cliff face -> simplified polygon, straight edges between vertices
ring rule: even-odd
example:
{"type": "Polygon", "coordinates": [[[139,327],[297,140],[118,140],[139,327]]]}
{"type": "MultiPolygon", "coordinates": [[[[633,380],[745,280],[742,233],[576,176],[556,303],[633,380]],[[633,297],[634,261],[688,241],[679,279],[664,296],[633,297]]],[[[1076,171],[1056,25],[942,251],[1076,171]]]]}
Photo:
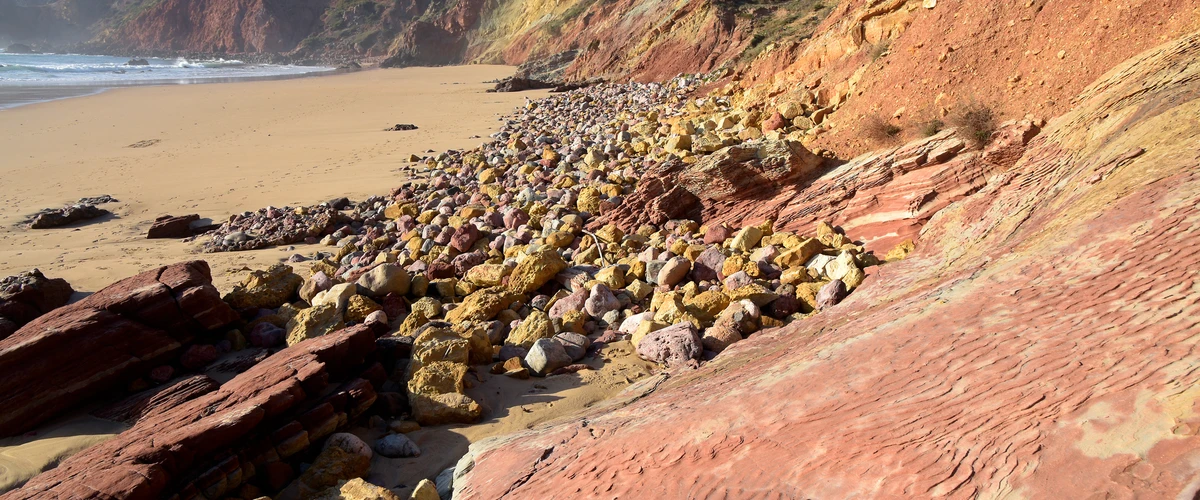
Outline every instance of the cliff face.
{"type": "MultiPolygon", "coordinates": [[[[1194,274],[1200,263],[1200,158],[1194,146],[1200,134],[1192,119],[1200,108],[1200,32],[1127,60],[1072,99],[1073,110],[1055,119],[1024,146],[1009,149],[1016,161],[995,171],[978,190],[936,211],[920,233],[917,251],[906,260],[881,266],[849,299],[814,318],[752,336],[697,370],[678,370],[630,389],[625,396],[568,421],[476,444],[458,465],[455,498],[590,496],[675,498],[692,497],[998,497],[1071,498],[1194,497],[1196,462],[1199,458],[1200,353],[1195,350],[1200,301],[1194,274]]],[[[901,176],[876,183],[870,196],[913,196],[923,191],[922,183],[901,176]]]]}
{"type": "Polygon", "coordinates": [[[882,122],[900,129],[899,138],[918,138],[924,125],[937,120],[945,120],[968,103],[986,106],[1005,119],[1019,119],[1028,114],[1048,119],[1072,108],[1072,99],[1088,84],[1128,57],[1200,28],[1200,3],[1193,0],[1137,0],[1122,3],[1081,1],[977,2],[941,2],[921,0],[853,0],[840,3],[809,42],[789,40],[763,52],[738,75],[745,102],[765,102],[778,105],[791,101],[812,101],[828,123],[811,143],[849,157],[891,144],[892,138],[871,132],[882,122]]]}
{"type": "Polygon", "coordinates": [[[129,51],[181,51],[222,53],[287,52],[292,50],[318,26],[322,15],[329,4],[328,0],[159,0],[114,29],[107,37],[110,47],[129,51]]]}

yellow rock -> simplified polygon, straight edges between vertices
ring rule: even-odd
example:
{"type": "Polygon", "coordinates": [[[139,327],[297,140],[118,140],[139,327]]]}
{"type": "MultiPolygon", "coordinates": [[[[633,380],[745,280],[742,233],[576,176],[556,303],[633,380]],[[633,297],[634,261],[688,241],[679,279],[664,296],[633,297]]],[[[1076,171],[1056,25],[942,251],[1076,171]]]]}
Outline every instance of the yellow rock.
{"type": "Polygon", "coordinates": [[[647,334],[664,328],[669,325],[652,320],[647,320],[641,322],[631,336],[631,342],[636,348],[647,334]]]}
{"type": "Polygon", "coordinates": [[[788,249],[778,255],[775,259],[776,264],[785,269],[803,266],[814,256],[818,254],[826,248],[818,239],[810,238],[805,240],[800,244],[794,247],[788,249]]]}
{"type": "Polygon", "coordinates": [[[609,266],[596,273],[595,280],[605,284],[612,290],[624,288],[626,284],[626,274],[623,268],[619,266],[609,266]]]}
{"type": "Polygon", "coordinates": [[[466,321],[488,321],[495,317],[500,311],[509,307],[512,303],[520,298],[519,294],[510,291],[500,287],[493,287],[474,292],[465,298],[461,304],[446,315],[446,320],[452,324],[456,324],[466,321]]]}
{"type": "Polygon", "coordinates": [[[884,260],[890,262],[904,259],[915,249],[915,245],[911,239],[906,239],[891,249],[885,256],[884,260]]]}
{"type": "Polygon", "coordinates": [[[544,312],[537,310],[533,310],[528,317],[521,321],[505,340],[505,344],[520,346],[528,349],[538,340],[544,338],[550,338],[554,336],[554,330],[549,316],[544,312]]]}
{"type": "Polygon", "coordinates": [[[439,213],[434,210],[428,210],[421,213],[417,216],[417,221],[422,224],[427,224],[431,222],[439,213]]]}
{"type": "Polygon", "coordinates": [[[575,239],[575,235],[569,232],[561,231],[552,233],[546,237],[546,243],[557,248],[565,248],[571,245],[575,239]]]}
{"type": "Polygon", "coordinates": [[[672,253],[678,255],[682,255],[687,249],[689,245],[687,242],[681,239],[676,239],[671,245],[669,249],[672,253]]]}
{"type": "Polygon", "coordinates": [[[687,310],[697,317],[710,320],[714,318],[730,304],[730,297],[719,291],[714,291],[710,290],[698,294],[686,301],[687,310]]]}
{"type": "Polygon", "coordinates": [[[739,251],[748,253],[759,244],[763,236],[763,232],[761,228],[754,226],[747,226],[738,232],[732,239],[730,244],[731,248],[739,251]]]}
{"type": "Polygon", "coordinates": [[[801,266],[785,269],[780,279],[782,284],[792,284],[810,282],[814,280],[809,273],[807,268],[801,266]]]}
{"type": "Polygon", "coordinates": [[[748,299],[756,305],[760,307],[764,306],[776,299],[778,295],[755,282],[741,287],[728,293],[731,302],[739,301],[744,299],[748,299]]]}
{"type": "Polygon", "coordinates": [[[585,187],[579,191],[577,203],[577,209],[582,212],[587,212],[593,214],[598,214],[600,209],[601,195],[600,191],[592,187],[585,187]]]}
{"type": "Polygon", "coordinates": [[[632,295],[635,300],[639,302],[643,300],[653,292],[654,288],[650,285],[640,280],[634,280],[626,285],[625,289],[632,295]]]}
{"type": "Polygon", "coordinates": [[[511,272],[510,268],[502,264],[481,264],[469,269],[465,276],[465,280],[480,286],[487,287],[500,285],[505,277],[511,272]]]}
{"type": "Polygon", "coordinates": [[[623,231],[613,224],[608,224],[597,230],[595,234],[600,240],[609,243],[621,243],[625,236],[623,231]]]}
{"type": "Polygon", "coordinates": [[[426,317],[431,319],[440,317],[442,310],[442,303],[438,300],[431,297],[425,297],[418,300],[410,306],[411,311],[415,312],[420,311],[424,313],[426,317]]]}
{"type": "Polygon", "coordinates": [[[735,254],[726,258],[723,265],[721,274],[724,276],[730,276],[740,271],[742,271],[747,264],[752,264],[743,254],[735,254]]]}
{"type": "Polygon", "coordinates": [[[429,318],[423,311],[415,310],[408,315],[398,328],[396,336],[411,336],[422,326],[429,323],[429,318]]]}
{"type": "Polygon", "coordinates": [[[645,280],[646,276],[646,265],[644,261],[638,260],[630,265],[630,267],[627,272],[627,276],[639,279],[645,280]]]}
{"type": "Polygon", "coordinates": [[[532,292],[549,281],[558,273],[567,267],[567,264],[555,250],[547,248],[541,248],[520,260],[509,278],[508,289],[519,294],[532,292]]]}

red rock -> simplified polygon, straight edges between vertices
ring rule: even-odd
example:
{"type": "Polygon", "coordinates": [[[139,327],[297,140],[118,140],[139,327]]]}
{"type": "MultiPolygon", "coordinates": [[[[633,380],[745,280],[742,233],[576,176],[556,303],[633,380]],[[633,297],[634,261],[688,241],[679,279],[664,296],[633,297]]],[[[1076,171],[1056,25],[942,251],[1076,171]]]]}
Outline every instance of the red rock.
{"type": "Polygon", "coordinates": [[[623,204],[610,212],[605,213],[588,224],[588,229],[594,232],[610,222],[629,233],[644,224],[661,225],[672,219],[683,219],[700,220],[702,206],[700,199],[676,182],[676,175],[686,166],[677,160],[671,160],[647,170],[639,182],[635,191],[625,199],[623,204]]]}
{"type": "Polygon", "coordinates": [[[704,236],[704,244],[718,244],[722,243],[734,234],[734,231],[729,227],[719,224],[712,224],[707,230],[704,236]]]}
{"type": "Polygon", "coordinates": [[[185,368],[191,370],[196,370],[204,367],[216,360],[219,355],[215,346],[207,344],[192,345],[184,352],[180,359],[180,364],[185,368]]]}
{"type": "MultiPolygon", "coordinates": [[[[612,402],[556,424],[476,444],[460,464],[454,498],[547,498],[561,493],[566,483],[577,497],[659,498],[739,496],[754,491],[813,498],[983,497],[1014,492],[1033,498],[1172,498],[1192,495],[1199,442],[1193,408],[1200,403],[1196,320],[1200,313],[1195,271],[1200,264],[1200,171],[1194,153],[1200,129],[1180,118],[1200,106],[1199,33],[1126,62],[1074,101],[1078,109],[1054,120],[1013,165],[974,193],[929,214],[916,251],[902,261],[882,265],[836,309],[743,339],[702,368],[643,381],[612,402]],[[1140,147],[1146,152],[1132,159],[1125,153],[1140,147]]],[[[955,184],[946,178],[936,183],[953,190],[955,184]]]]}
{"type": "Polygon", "coordinates": [[[58,278],[52,279],[46,278],[39,270],[35,269],[27,272],[5,278],[0,281],[0,339],[3,339],[39,316],[66,304],[74,292],[73,288],[64,279],[58,278]]]}
{"type": "Polygon", "coordinates": [[[461,253],[465,253],[469,251],[474,243],[480,238],[481,233],[475,225],[470,223],[466,223],[456,229],[450,239],[449,246],[457,250],[461,253]]]}
{"type": "Polygon", "coordinates": [[[194,235],[190,224],[200,219],[199,215],[195,214],[184,216],[173,216],[167,215],[157,218],[153,223],[148,231],[147,236],[148,239],[164,238],[183,238],[194,235]]]}
{"type": "Polygon", "coordinates": [[[304,341],[275,354],[215,390],[173,407],[142,416],[134,426],[113,439],[87,449],[3,496],[5,500],[47,498],[151,498],[188,497],[201,492],[207,497],[219,498],[232,493],[247,480],[261,481],[275,491],[290,478],[293,469],[284,461],[337,430],[339,422],[350,421],[376,401],[371,384],[357,378],[329,392],[330,381],[352,376],[374,347],[374,336],[366,327],[352,327],[304,341]]]}
{"type": "Polygon", "coordinates": [[[830,282],[821,287],[816,297],[817,305],[819,309],[825,309],[837,305],[847,296],[848,292],[844,283],[839,279],[830,282]]]}
{"type": "Polygon", "coordinates": [[[772,115],[762,122],[762,131],[765,132],[780,129],[786,126],[788,122],[783,117],[780,113],[776,111],[772,115]]]}
{"type": "Polygon", "coordinates": [[[221,327],[237,319],[236,313],[223,302],[211,282],[208,265],[202,261],[192,261],[154,269],[115,283],[77,302],[43,315],[0,342],[0,366],[5,366],[6,376],[0,378],[0,408],[0,435],[12,435],[23,431],[107,390],[123,386],[177,355],[182,345],[198,334],[221,327]]]}
{"type": "Polygon", "coordinates": [[[147,390],[93,412],[93,416],[132,424],[148,416],[171,409],[195,398],[216,390],[220,385],[206,375],[195,375],[178,380],[174,383],[147,390]]]}

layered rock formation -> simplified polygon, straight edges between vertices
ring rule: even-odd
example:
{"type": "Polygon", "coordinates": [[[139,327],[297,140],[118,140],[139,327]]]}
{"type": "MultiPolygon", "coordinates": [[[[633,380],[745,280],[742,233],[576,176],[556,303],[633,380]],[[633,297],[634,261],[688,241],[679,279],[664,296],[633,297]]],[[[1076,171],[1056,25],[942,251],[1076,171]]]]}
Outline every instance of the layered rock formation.
{"type": "MultiPolygon", "coordinates": [[[[163,405],[157,412],[144,413],[133,427],[113,439],[74,456],[1,498],[10,499],[60,498],[194,498],[220,498],[238,491],[243,484],[261,485],[262,489],[277,491],[295,476],[291,461],[371,406],[376,398],[372,383],[357,377],[374,348],[375,335],[367,327],[354,327],[304,342],[273,355],[217,389],[174,406],[163,405]]],[[[321,482],[320,458],[307,473],[309,483],[321,482]]],[[[327,487],[346,477],[336,477],[327,487]]]]}
{"type": "Polygon", "coordinates": [[[30,429],[65,410],[145,375],[156,364],[169,360],[197,335],[220,328],[237,319],[233,310],[223,302],[212,284],[208,265],[201,260],[157,268],[118,282],[74,303],[37,318],[0,342],[0,366],[4,366],[6,376],[0,379],[0,405],[6,409],[0,417],[0,435],[8,436],[30,429]]]}
{"type": "MultiPolygon", "coordinates": [[[[1194,463],[1200,452],[1195,336],[1200,297],[1193,285],[1200,237],[1200,179],[1194,145],[1200,134],[1187,118],[1200,111],[1200,33],[1130,59],[1089,87],[1074,102],[1076,109],[1052,121],[1009,166],[997,169],[976,192],[931,214],[909,259],[883,267],[845,301],[812,320],[765,332],[737,344],[700,370],[673,372],[573,420],[477,444],[457,467],[456,498],[555,497],[567,483],[576,495],[680,497],[763,494],[811,497],[947,496],[970,497],[1019,494],[1054,498],[1114,496],[1194,496],[1194,463]]],[[[900,175],[875,185],[881,198],[891,186],[906,187],[900,175]]]]}

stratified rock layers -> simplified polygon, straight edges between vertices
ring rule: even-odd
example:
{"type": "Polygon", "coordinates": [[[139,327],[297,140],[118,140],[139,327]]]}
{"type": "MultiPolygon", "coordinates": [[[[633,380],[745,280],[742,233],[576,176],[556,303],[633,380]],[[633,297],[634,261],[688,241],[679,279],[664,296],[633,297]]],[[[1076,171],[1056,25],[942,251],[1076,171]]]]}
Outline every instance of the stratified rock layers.
{"type": "MultiPolygon", "coordinates": [[[[370,406],[376,399],[371,383],[354,377],[374,349],[374,334],[366,327],[358,326],[306,341],[274,354],[215,390],[179,405],[141,418],[135,426],[114,438],[74,456],[8,494],[4,499],[65,498],[115,498],[144,499],[167,498],[176,493],[182,498],[220,498],[247,482],[272,481],[273,469],[292,470],[285,460],[329,435],[370,406]],[[351,379],[330,391],[332,381],[351,379]]],[[[277,489],[287,483],[272,485],[277,489]]]]}
{"type": "Polygon", "coordinates": [[[1188,36],[1123,63],[1081,94],[1074,109],[1032,140],[1013,166],[996,170],[976,189],[929,217],[916,251],[904,261],[883,266],[844,302],[809,320],[759,334],[736,344],[703,368],[652,381],[574,420],[476,444],[457,468],[456,498],[589,496],[662,498],[776,495],[787,497],[988,497],[1011,495],[1052,498],[1116,496],[1191,497],[1200,444],[1198,327],[1200,297],[1195,270],[1200,267],[1200,170],[1195,145],[1200,133],[1192,119],[1200,110],[1200,35],[1188,36]]]}
{"type": "Polygon", "coordinates": [[[0,362],[5,374],[0,383],[0,436],[8,436],[30,429],[65,410],[145,374],[154,364],[171,356],[198,334],[224,326],[237,319],[235,312],[223,302],[212,284],[208,265],[201,260],[159,267],[115,283],[73,304],[59,308],[30,322],[0,342],[0,362]]]}

